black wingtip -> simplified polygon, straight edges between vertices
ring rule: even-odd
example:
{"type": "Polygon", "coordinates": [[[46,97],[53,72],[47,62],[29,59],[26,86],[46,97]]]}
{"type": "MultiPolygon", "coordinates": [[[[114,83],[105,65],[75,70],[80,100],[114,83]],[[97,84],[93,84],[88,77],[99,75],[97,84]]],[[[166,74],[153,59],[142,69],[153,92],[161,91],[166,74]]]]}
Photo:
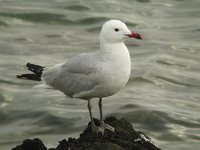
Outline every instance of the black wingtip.
{"type": "Polygon", "coordinates": [[[33,74],[31,73],[24,74],[18,75],[16,75],[17,78],[22,79],[33,80],[37,81],[41,81],[41,78],[43,70],[44,67],[37,65],[29,63],[27,63],[26,66],[28,69],[29,70],[33,72],[33,74]]]}
{"type": "Polygon", "coordinates": [[[22,76],[20,75],[16,75],[17,78],[22,78],[22,76]]]}
{"type": "Polygon", "coordinates": [[[30,63],[28,63],[27,62],[26,67],[29,67],[30,65],[30,63]]]}
{"type": "Polygon", "coordinates": [[[39,76],[35,74],[23,74],[21,75],[16,75],[17,78],[22,79],[32,80],[37,81],[41,81],[41,80],[40,76],[39,76]]]}

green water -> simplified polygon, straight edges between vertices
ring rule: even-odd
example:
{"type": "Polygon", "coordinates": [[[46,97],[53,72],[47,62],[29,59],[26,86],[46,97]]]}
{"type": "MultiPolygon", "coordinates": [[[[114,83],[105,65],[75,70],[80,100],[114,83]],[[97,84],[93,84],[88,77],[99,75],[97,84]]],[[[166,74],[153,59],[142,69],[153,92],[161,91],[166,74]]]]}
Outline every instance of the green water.
{"type": "MultiPolygon", "coordinates": [[[[130,51],[132,62],[132,74],[129,82],[125,89],[113,96],[105,99],[103,102],[105,116],[110,115],[114,115],[117,117],[123,117],[132,122],[135,128],[144,132],[151,137],[152,141],[162,149],[171,150],[178,150],[199,149],[200,145],[200,49],[200,0],[194,0],[123,0],[100,1],[94,0],[45,0],[41,1],[37,0],[33,1],[29,0],[1,0],[0,3],[0,149],[10,149],[21,142],[24,139],[37,137],[41,138],[48,147],[57,145],[57,141],[70,136],[78,137],[80,132],[84,129],[89,120],[88,112],[85,101],[71,99],[66,97],[60,92],[42,88],[36,87],[37,82],[20,80],[15,79],[15,75],[25,71],[25,63],[28,62],[49,66],[54,64],[63,62],[78,54],[85,52],[91,52],[98,49],[98,35],[102,25],[106,21],[113,18],[123,20],[131,30],[138,32],[144,36],[144,41],[130,40],[126,42],[130,51]]],[[[95,117],[98,117],[98,112],[97,101],[93,100],[93,109],[95,117]]]]}

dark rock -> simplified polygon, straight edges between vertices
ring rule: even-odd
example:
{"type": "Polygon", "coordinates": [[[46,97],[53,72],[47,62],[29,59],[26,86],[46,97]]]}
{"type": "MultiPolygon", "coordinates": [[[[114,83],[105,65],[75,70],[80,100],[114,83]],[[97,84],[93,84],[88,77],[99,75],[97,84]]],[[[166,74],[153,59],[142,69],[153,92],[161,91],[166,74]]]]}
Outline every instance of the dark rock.
{"type": "MultiPolygon", "coordinates": [[[[114,132],[108,131],[110,130],[105,130],[104,135],[99,134],[91,132],[91,127],[90,123],[89,123],[87,128],[81,133],[79,138],[78,139],[72,138],[71,137],[67,140],[65,139],[59,142],[58,146],[55,148],[48,149],[51,150],[160,150],[160,149],[156,147],[144,133],[140,132],[134,130],[131,124],[124,119],[120,119],[118,120],[114,117],[109,117],[105,119],[105,123],[106,123],[114,127],[116,131],[114,132]]],[[[46,148],[43,144],[39,139],[35,139],[33,140],[25,140],[22,145],[16,146],[18,147],[11,149],[14,150],[46,150],[46,148]]],[[[99,126],[99,121],[95,119],[95,124],[99,126]]]]}
{"type": "Polygon", "coordinates": [[[13,150],[47,150],[47,148],[46,148],[41,140],[36,138],[37,139],[30,140],[32,139],[27,139],[23,141],[23,144],[19,145],[12,149],[13,150]]]}

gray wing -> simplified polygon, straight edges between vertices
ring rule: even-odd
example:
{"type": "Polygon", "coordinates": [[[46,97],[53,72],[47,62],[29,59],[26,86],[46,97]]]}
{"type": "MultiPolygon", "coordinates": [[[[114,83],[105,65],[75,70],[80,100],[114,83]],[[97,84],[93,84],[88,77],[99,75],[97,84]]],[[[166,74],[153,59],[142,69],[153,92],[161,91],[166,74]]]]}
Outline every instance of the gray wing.
{"type": "Polygon", "coordinates": [[[92,89],[97,85],[99,84],[99,63],[95,63],[97,62],[96,58],[94,54],[84,54],[73,58],[67,62],[63,64],[59,64],[52,67],[46,69],[42,75],[42,79],[49,85],[61,91],[67,95],[71,97],[73,97],[73,95],[78,94],[81,92],[88,91],[92,89]]]}

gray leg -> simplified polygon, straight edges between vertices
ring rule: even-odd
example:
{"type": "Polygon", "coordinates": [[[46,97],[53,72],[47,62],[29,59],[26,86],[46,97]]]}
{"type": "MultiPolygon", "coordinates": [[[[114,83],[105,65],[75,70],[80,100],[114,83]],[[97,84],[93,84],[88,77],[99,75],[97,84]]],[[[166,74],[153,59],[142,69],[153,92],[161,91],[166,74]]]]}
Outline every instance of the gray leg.
{"type": "Polygon", "coordinates": [[[99,105],[100,117],[100,122],[104,121],[103,120],[103,116],[102,107],[102,98],[99,98],[99,105]]]}
{"type": "Polygon", "coordinates": [[[88,108],[91,121],[92,126],[95,126],[94,121],[92,115],[92,107],[90,103],[90,100],[88,100],[88,108]]]}
{"type": "Polygon", "coordinates": [[[104,123],[103,118],[102,105],[102,98],[99,98],[99,104],[100,118],[100,123],[102,128],[107,129],[114,132],[115,130],[115,128],[114,128],[108,124],[104,123]]]}
{"type": "Polygon", "coordinates": [[[104,132],[104,128],[98,127],[95,125],[92,115],[92,105],[90,104],[90,100],[88,100],[88,108],[91,121],[91,127],[93,132],[99,133],[103,134],[104,132]]]}

